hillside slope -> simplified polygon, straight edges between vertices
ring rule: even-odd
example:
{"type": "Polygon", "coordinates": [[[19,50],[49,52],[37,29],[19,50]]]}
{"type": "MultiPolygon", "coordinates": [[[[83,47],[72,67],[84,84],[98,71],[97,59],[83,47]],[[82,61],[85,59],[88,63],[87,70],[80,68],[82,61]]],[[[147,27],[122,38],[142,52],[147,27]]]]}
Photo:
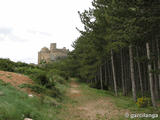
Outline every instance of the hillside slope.
{"type": "Polygon", "coordinates": [[[24,75],[19,74],[10,72],[0,71],[0,120],[23,120],[26,118],[30,118],[34,120],[52,120],[56,117],[54,117],[59,106],[56,98],[51,97],[44,94],[39,95],[39,94],[33,92],[28,88],[20,88],[19,86],[23,84],[30,84],[34,85],[33,81],[28,77],[24,75]],[[33,94],[33,96],[29,96],[28,94],[33,94]]]}
{"type": "Polygon", "coordinates": [[[3,71],[0,71],[0,79],[7,83],[12,83],[10,84],[16,87],[22,84],[32,84],[33,82],[30,78],[24,75],[16,73],[3,71]]]}
{"type": "MultiPolygon", "coordinates": [[[[3,71],[0,71],[0,80],[4,81],[6,83],[10,83],[10,84],[18,89],[19,89],[18,85],[19,86],[23,84],[33,84],[33,81],[28,77],[24,75],[16,73],[3,71]]],[[[24,89],[20,89],[28,93],[31,93],[31,90],[28,88],[22,88],[24,89]]]]}

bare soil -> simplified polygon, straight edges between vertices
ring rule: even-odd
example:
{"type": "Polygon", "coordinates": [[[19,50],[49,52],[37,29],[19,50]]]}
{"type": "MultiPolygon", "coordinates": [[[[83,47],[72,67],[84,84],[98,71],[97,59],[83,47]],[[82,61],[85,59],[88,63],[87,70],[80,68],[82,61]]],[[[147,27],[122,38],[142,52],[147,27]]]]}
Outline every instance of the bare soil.
{"type": "Polygon", "coordinates": [[[28,77],[24,75],[16,73],[3,71],[0,71],[0,80],[1,80],[7,83],[11,83],[10,84],[18,89],[22,90],[28,93],[33,93],[29,88],[25,88],[21,89],[17,86],[19,86],[23,84],[33,84],[33,81],[28,77]]]}

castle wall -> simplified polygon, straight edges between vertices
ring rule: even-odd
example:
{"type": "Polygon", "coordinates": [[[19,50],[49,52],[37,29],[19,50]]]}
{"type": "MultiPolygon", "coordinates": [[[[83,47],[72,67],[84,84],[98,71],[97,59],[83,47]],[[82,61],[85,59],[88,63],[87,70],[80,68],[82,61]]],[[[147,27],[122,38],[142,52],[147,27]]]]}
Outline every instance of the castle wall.
{"type": "Polygon", "coordinates": [[[52,50],[56,49],[56,43],[51,43],[50,46],[50,50],[52,50]]]}
{"type": "Polygon", "coordinates": [[[67,55],[67,53],[63,51],[57,50],[58,51],[53,51],[50,53],[52,57],[53,55],[55,59],[57,58],[66,57],[67,55]]]}
{"type": "Polygon", "coordinates": [[[40,64],[43,60],[47,62],[48,63],[52,61],[54,61],[59,58],[66,57],[69,51],[70,50],[66,50],[65,46],[63,49],[57,49],[56,47],[56,43],[51,43],[50,46],[50,50],[47,48],[46,47],[42,48],[40,52],[38,52],[38,64],[40,64]]]}
{"type": "Polygon", "coordinates": [[[48,63],[49,61],[50,63],[50,53],[39,52],[38,59],[39,57],[38,61],[39,65],[43,60],[48,63]]]}

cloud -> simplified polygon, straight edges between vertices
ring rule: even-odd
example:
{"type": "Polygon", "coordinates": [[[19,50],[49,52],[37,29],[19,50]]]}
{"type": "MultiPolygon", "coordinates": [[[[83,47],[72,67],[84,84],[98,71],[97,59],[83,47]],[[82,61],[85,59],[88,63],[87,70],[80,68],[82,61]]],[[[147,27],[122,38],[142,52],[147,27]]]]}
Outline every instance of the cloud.
{"type": "Polygon", "coordinates": [[[12,33],[13,29],[11,28],[4,27],[0,27],[0,41],[2,41],[7,40],[12,33]]]}
{"type": "Polygon", "coordinates": [[[12,34],[12,30],[14,30],[12,28],[2,27],[0,27],[0,41],[8,40],[10,35],[12,34]]]}
{"type": "Polygon", "coordinates": [[[27,40],[19,35],[21,34],[16,34],[15,30],[16,32],[16,29],[5,27],[0,27],[0,42],[3,41],[10,41],[14,42],[12,41],[17,42],[23,42],[27,40]]]}
{"type": "Polygon", "coordinates": [[[13,29],[11,28],[7,28],[4,27],[0,28],[0,34],[6,35],[11,34],[13,29]]]}
{"type": "Polygon", "coordinates": [[[80,20],[77,11],[82,11],[90,6],[92,0],[70,0],[68,1],[58,0],[5,0],[0,0],[0,13],[1,17],[0,22],[0,58],[2,57],[9,58],[15,61],[19,61],[19,60],[27,62],[32,62],[37,63],[37,56],[38,52],[41,48],[45,46],[49,47],[50,43],[57,43],[57,48],[61,48],[65,47],[71,50],[74,49],[70,46],[76,38],[80,35],[74,27],[83,28],[80,20]]]}
{"type": "Polygon", "coordinates": [[[0,27],[0,42],[4,41],[17,42],[27,42],[32,41],[33,43],[33,39],[35,41],[39,41],[49,39],[51,39],[52,36],[53,38],[52,34],[51,34],[47,32],[38,31],[34,30],[29,30],[25,28],[21,28],[15,27],[11,28],[5,27],[0,27]]]}
{"type": "Polygon", "coordinates": [[[27,30],[27,32],[28,32],[35,35],[40,34],[38,35],[51,36],[53,35],[47,32],[38,31],[34,30],[27,30]]]}

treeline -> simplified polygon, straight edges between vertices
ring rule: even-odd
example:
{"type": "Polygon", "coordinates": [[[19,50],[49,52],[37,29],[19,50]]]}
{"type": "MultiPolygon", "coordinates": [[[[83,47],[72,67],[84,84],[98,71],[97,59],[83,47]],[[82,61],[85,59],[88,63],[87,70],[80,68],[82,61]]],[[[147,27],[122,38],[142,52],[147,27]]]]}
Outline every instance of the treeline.
{"type": "Polygon", "coordinates": [[[132,93],[135,103],[139,97],[151,97],[152,103],[155,108],[157,106],[157,102],[160,98],[160,0],[134,0],[130,1],[126,0],[95,0],[92,2],[93,8],[85,11],[81,13],[79,11],[80,18],[84,26],[84,30],[80,30],[77,28],[82,35],[73,43],[74,50],[70,54],[68,60],[70,60],[70,70],[72,70],[72,75],[80,78],[81,80],[90,84],[94,87],[102,89],[110,90],[114,91],[117,97],[121,92],[125,96],[129,95],[132,93]]]}
{"type": "Polygon", "coordinates": [[[36,68],[36,66],[29,64],[21,62],[14,62],[9,59],[6,59],[0,58],[0,70],[12,72],[16,72],[16,69],[20,67],[25,67],[36,68]]]}

